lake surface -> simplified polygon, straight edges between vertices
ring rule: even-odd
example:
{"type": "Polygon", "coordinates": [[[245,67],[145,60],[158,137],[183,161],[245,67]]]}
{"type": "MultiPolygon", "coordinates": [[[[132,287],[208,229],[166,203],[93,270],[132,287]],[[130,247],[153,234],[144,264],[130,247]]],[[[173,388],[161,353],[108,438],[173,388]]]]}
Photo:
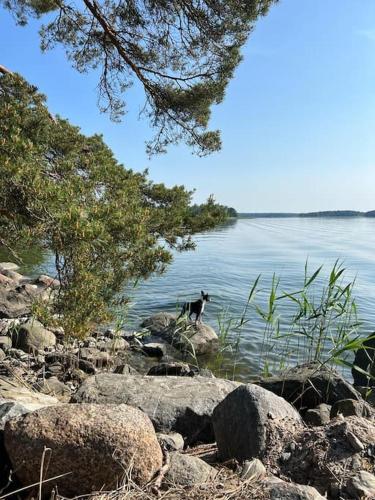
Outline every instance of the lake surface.
{"type": "MultiPolygon", "coordinates": [[[[344,263],[346,280],[356,279],[354,294],[358,308],[358,316],[363,322],[360,333],[367,336],[375,327],[375,219],[359,218],[290,218],[282,219],[259,218],[255,219],[241,219],[212,231],[195,236],[197,251],[176,254],[174,261],[165,274],[140,284],[131,292],[132,304],[129,314],[129,326],[138,327],[140,319],[159,311],[175,312],[183,301],[198,299],[201,289],[212,296],[212,302],[207,305],[203,320],[217,329],[219,316],[225,311],[226,322],[231,317],[240,318],[245,306],[250,288],[257,276],[261,274],[260,288],[264,290],[259,293],[257,302],[264,305],[267,299],[266,291],[270,286],[274,272],[281,279],[280,290],[297,291],[303,283],[305,260],[311,273],[323,263],[326,276],[338,258],[344,263]]],[[[233,370],[235,378],[248,379],[261,369],[260,353],[262,349],[264,325],[251,308],[246,315],[247,322],[242,329],[238,353],[235,357],[228,351],[224,357],[223,369],[229,377],[233,370]]],[[[51,267],[46,263],[34,263],[27,270],[34,273],[51,267]]],[[[234,339],[238,333],[232,331],[229,335],[234,339]]]]}

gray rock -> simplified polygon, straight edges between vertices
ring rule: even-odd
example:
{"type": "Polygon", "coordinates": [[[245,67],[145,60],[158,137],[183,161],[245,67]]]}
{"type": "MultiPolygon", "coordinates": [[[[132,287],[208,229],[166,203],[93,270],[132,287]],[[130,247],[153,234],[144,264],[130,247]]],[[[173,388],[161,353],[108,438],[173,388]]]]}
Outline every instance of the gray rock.
{"type": "Polygon", "coordinates": [[[32,352],[36,350],[43,350],[46,348],[56,345],[56,337],[52,332],[48,330],[38,321],[34,319],[31,319],[18,327],[18,329],[13,331],[12,338],[13,347],[21,349],[25,352],[32,352]]]}
{"type": "Polygon", "coordinates": [[[62,353],[54,352],[52,353],[48,353],[45,358],[45,361],[48,367],[54,363],[58,363],[62,366],[64,370],[74,369],[78,369],[90,375],[96,372],[95,366],[89,361],[78,358],[76,355],[68,353],[62,353]]]}
{"type": "Polygon", "coordinates": [[[185,454],[181,454],[177,452],[170,453],[170,465],[165,477],[165,482],[174,485],[190,487],[203,484],[212,480],[216,476],[217,472],[214,468],[199,458],[185,454]]]}
{"type": "Polygon", "coordinates": [[[17,271],[21,268],[16,264],[11,262],[0,262],[0,273],[2,273],[4,271],[17,271]]]}
{"type": "Polygon", "coordinates": [[[68,386],[58,380],[57,377],[53,376],[49,378],[37,383],[36,388],[41,393],[49,395],[54,396],[61,401],[68,402],[71,396],[71,392],[68,386]]]}
{"type": "Polygon", "coordinates": [[[214,442],[214,437],[211,419],[213,410],[230,392],[239,387],[240,383],[219,379],[212,379],[201,377],[172,377],[132,376],[102,373],[86,379],[71,400],[78,403],[86,402],[108,404],[117,404],[125,402],[144,411],[151,419],[157,431],[164,432],[180,432],[188,445],[198,441],[207,442],[214,442]]]}
{"type": "Polygon", "coordinates": [[[119,364],[121,365],[116,366],[114,370],[115,375],[116,374],[129,375],[138,375],[138,372],[128,364],[119,364]]]}
{"type": "Polygon", "coordinates": [[[330,418],[335,418],[339,413],[345,417],[350,416],[367,417],[366,418],[370,417],[375,413],[372,407],[364,401],[362,400],[345,399],[336,402],[332,407],[330,414],[330,418]]]}
{"type": "Polygon", "coordinates": [[[24,276],[17,272],[12,270],[4,270],[0,273],[5,276],[16,282],[19,282],[24,279],[24,276]]]}
{"type": "Polygon", "coordinates": [[[0,429],[3,429],[6,421],[14,416],[30,412],[48,406],[52,406],[58,404],[59,402],[56,398],[33,391],[29,390],[25,387],[18,384],[8,378],[0,377],[0,429]]]}
{"type": "Polygon", "coordinates": [[[360,394],[344,378],[331,368],[312,363],[308,363],[287,370],[279,375],[266,378],[260,380],[259,385],[264,388],[282,397],[297,407],[306,407],[312,409],[322,403],[326,403],[332,405],[337,401],[344,399],[360,399],[360,394]]]}
{"type": "Polygon", "coordinates": [[[76,405],[74,409],[68,404],[45,408],[7,421],[4,431],[4,440],[6,449],[21,484],[27,486],[39,481],[41,457],[46,446],[53,451],[48,458],[48,476],[53,477],[72,472],[56,481],[43,484],[43,492],[46,496],[56,484],[61,495],[71,497],[105,489],[113,490],[122,480],[125,472],[131,469],[132,480],[142,485],[148,482],[160,468],[162,464],[162,453],[150,420],[145,414],[138,410],[125,405],[76,405]]]}
{"type": "Polygon", "coordinates": [[[164,312],[160,312],[146,319],[141,323],[141,327],[149,330],[151,334],[158,336],[162,334],[167,332],[170,326],[175,324],[175,316],[169,313],[164,312]]]}
{"type": "Polygon", "coordinates": [[[198,323],[181,321],[177,322],[174,316],[168,313],[158,313],[143,321],[141,326],[149,330],[152,335],[163,339],[182,352],[190,354],[194,356],[197,355],[207,354],[217,351],[219,344],[219,340],[214,330],[208,325],[202,323],[198,323]]]}
{"type": "Polygon", "coordinates": [[[247,384],[239,387],[228,395],[213,411],[213,423],[215,436],[220,456],[224,460],[235,458],[241,461],[254,458],[262,459],[267,451],[267,440],[269,432],[269,428],[280,422],[292,432],[303,427],[301,418],[296,410],[285,400],[262,388],[252,384],[247,384]]]}
{"type": "Polygon", "coordinates": [[[159,358],[163,357],[166,353],[166,348],[164,344],[160,343],[145,343],[147,344],[143,344],[142,349],[148,356],[153,357],[159,358]]]}
{"type": "Polygon", "coordinates": [[[367,471],[359,471],[351,480],[348,487],[348,490],[350,494],[359,499],[371,499],[375,498],[375,476],[367,471]]]}
{"type": "Polygon", "coordinates": [[[15,359],[17,359],[21,361],[27,361],[30,359],[30,355],[20,349],[19,349],[12,348],[7,350],[7,355],[12,358],[15,359]]]}
{"type": "Polygon", "coordinates": [[[304,416],[304,420],[306,424],[314,426],[321,426],[327,424],[330,420],[330,416],[331,406],[324,403],[322,403],[315,408],[307,410],[304,416]]]}
{"type": "Polygon", "coordinates": [[[277,481],[271,486],[270,491],[270,500],[326,500],[314,487],[296,484],[294,483],[287,483],[283,481],[277,481]]]}
{"type": "Polygon", "coordinates": [[[267,475],[267,471],[262,462],[258,459],[251,460],[247,460],[243,463],[240,474],[240,478],[243,480],[248,480],[257,481],[267,475]]]}
{"type": "Polygon", "coordinates": [[[83,360],[87,361],[91,363],[97,367],[101,367],[106,366],[112,362],[112,358],[108,352],[101,351],[96,348],[81,348],[79,352],[79,358],[83,360]]]}
{"type": "Polygon", "coordinates": [[[184,440],[180,433],[173,432],[173,433],[166,434],[162,433],[157,433],[157,438],[161,446],[168,451],[179,451],[183,450],[184,446],[184,440]]]}
{"type": "Polygon", "coordinates": [[[0,338],[0,347],[3,348],[11,348],[12,346],[12,340],[9,336],[1,335],[0,338]]]}
{"type": "MultiPolygon", "coordinates": [[[[46,292],[46,289],[33,284],[25,283],[20,284],[12,280],[7,286],[0,286],[0,318],[17,318],[30,315],[32,305],[35,301],[37,299],[44,301],[50,300],[51,294],[46,292]]],[[[11,279],[4,277],[8,280],[11,279]]]]}

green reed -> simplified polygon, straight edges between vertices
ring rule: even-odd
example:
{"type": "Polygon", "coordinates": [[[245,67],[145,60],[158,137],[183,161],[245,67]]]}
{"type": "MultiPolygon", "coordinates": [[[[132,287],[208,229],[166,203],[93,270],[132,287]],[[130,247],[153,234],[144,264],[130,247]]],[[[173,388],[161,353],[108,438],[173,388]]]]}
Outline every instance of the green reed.
{"type": "Polygon", "coordinates": [[[262,307],[256,304],[253,309],[258,319],[263,325],[263,337],[261,355],[263,373],[266,377],[273,370],[279,371],[286,368],[292,364],[314,361],[322,364],[339,364],[347,366],[353,366],[349,360],[352,356],[353,351],[361,347],[363,342],[359,335],[359,331],[361,324],[357,316],[357,309],[353,294],[355,280],[349,281],[345,279],[345,269],[337,260],[327,276],[322,276],[323,265],[309,275],[307,262],[306,261],[302,286],[296,291],[288,292],[280,290],[281,284],[280,280],[274,274],[267,299],[267,305],[262,307]]]}

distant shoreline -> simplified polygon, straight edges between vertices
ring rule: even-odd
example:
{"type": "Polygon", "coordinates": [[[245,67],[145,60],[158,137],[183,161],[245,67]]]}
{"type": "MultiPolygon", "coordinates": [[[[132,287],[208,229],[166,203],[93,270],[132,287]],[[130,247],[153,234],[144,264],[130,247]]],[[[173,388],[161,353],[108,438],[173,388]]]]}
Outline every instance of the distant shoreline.
{"type": "Polygon", "coordinates": [[[248,218],[311,218],[323,218],[344,217],[348,217],[352,218],[357,217],[375,217],[375,210],[371,211],[365,212],[346,210],[342,210],[340,211],[323,211],[319,212],[297,213],[238,213],[237,217],[241,219],[248,218]]]}

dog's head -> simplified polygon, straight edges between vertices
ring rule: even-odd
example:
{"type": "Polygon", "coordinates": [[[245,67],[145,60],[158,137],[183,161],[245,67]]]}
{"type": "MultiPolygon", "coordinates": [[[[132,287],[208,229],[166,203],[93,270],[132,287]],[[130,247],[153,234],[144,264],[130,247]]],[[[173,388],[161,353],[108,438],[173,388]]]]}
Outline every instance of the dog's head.
{"type": "Polygon", "coordinates": [[[201,291],[202,300],[206,301],[207,302],[211,301],[211,300],[208,294],[205,294],[204,291],[201,291]]]}

